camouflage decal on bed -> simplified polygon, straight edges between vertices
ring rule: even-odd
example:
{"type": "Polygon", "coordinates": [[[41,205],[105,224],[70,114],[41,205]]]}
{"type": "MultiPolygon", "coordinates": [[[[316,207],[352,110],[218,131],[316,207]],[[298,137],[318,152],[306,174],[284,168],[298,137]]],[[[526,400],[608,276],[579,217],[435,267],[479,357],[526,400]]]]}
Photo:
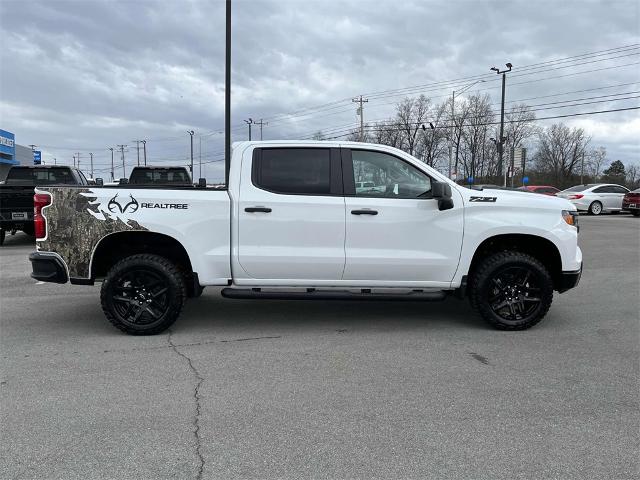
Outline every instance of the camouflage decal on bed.
{"type": "Polygon", "coordinates": [[[85,188],[54,187],[44,190],[50,192],[54,202],[43,211],[47,221],[48,238],[37,243],[40,251],[54,251],[59,254],[68,266],[70,278],[89,278],[91,254],[97,243],[105,236],[112,233],[124,231],[145,231],[149,230],[135,221],[127,218],[127,214],[132,210],[133,204],[127,205],[128,193],[120,200],[119,195],[96,189],[95,191],[85,188]]]}

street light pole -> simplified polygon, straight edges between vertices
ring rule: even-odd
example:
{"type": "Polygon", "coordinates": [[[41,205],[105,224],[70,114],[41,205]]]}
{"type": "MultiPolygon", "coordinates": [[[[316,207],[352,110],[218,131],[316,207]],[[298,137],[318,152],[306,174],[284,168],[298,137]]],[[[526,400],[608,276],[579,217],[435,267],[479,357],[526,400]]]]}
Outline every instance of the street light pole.
{"type": "Polygon", "coordinates": [[[226,22],[225,23],[225,184],[228,185],[231,156],[231,109],[231,48],[231,0],[226,0],[225,9],[226,22]]]}
{"type": "Polygon", "coordinates": [[[251,141],[252,137],[252,130],[251,125],[255,122],[253,122],[252,118],[247,119],[249,120],[244,120],[244,121],[248,126],[248,140],[251,141]]]}
{"type": "Polygon", "coordinates": [[[93,180],[94,175],[93,164],[93,153],[90,153],[90,163],[91,177],[93,180]]]}
{"type": "MultiPolygon", "coordinates": [[[[498,143],[498,169],[501,174],[504,169],[503,165],[504,135],[504,114],[506,77],[506,73],[510,72],[512,68],[512,63],[506,63],[507,69],[502,71],[495,67],[493,67],[489,70],[495,71],[497,74],[502,75],[502,83],[501,106],[501,114],[500,129],[498,143]]],[[[504,171],[504,188],[507,184],[507,170],[504,171]]]]}
{"type": "Polygon", "coordinates": [[[142,140],[143,146],[144,165],[145,167],[147,164],[147,159],[146,142],[147,142],[146,140],[142,140]]]}
{"type": "Polygon", "coordinates": [[[194,131],[190,130],[186,132],[190,135],[190,170],[192,178],[193,178],[193,139],[194,131]]]}
{"type": "Polygon", "coordinates": [[[109,148],[110,152],[111,150],[111,180],[112,182],[115,181],[114,174],[114,148],[110,147],[109,148]]]}

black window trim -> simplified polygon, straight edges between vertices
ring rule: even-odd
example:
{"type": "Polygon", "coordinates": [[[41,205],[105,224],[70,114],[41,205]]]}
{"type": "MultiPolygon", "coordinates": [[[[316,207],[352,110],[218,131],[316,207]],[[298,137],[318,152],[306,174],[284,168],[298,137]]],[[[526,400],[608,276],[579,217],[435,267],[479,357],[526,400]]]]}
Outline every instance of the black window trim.
{"type": "Polygon", "coordinates": [[[343,187],[341,163],[341,154],[340,149],[336,147],[318,146],[275,146],[271,147],[262,147],[254,148],[252,155],[251,178],[252,185],[257,189],[279,195],[296,196],[303,196],[340,197],[344,196],[343,187]],[[293,192],[289,193],[271,190],[259,184],[259,173],[262,160],[262,151],[267,150],[281,150],[284,149],[290,150],[294,149],[303,150],[315,149],[329,150],[330,158],[330,193],[303,193],[293,192]]]}
{"type": "Polygon", "coordinates": [[[428,174],[411,163],[395,154],[385,151],[373,150],[369,148],[357,148],[343,147],[341,152],[342,162],[342,171],[344,194],[345,197],[363,198],[391,198],[397,200],[428,200],[433,199],[433,195],[411,198],[406,198],[384,197],[373,195],[357,195],[355,189],[355,181],[352,154],[352,150],[386,154],[397,159],[420,172],[429,178],[432,185],[439,182],[428,174]]]}

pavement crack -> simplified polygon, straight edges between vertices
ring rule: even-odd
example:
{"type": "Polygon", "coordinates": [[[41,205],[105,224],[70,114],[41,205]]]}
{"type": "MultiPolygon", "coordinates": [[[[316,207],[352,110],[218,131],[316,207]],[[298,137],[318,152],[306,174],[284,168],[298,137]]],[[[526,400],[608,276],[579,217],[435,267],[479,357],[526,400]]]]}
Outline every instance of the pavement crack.
{"type": "Polygon", "coordinates": [[[167,340],[170,347],[176,354],[186,360],[187,363],[196,380],[194,388],[193,397],[195,405],[195,410],[193,418],[193,429],[195,444],[195,453],[198,460],[198,467],[196,476],[196,480],[202,480],[205,461],[201,451],[202,444],[200,434],[200,427],[199,422],[201,413],[200,392],[201,383],[205,380],[199,373],[193,364],[192,360],[185,354],[179,350],[177,345],[171,340],[172,333],[169,329],[167,340]]]}

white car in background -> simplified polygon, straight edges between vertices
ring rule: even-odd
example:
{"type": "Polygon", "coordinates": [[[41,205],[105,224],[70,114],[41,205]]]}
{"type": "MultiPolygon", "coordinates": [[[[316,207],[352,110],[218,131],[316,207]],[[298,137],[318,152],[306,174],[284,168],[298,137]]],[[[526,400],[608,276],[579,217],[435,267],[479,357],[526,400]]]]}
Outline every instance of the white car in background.
{"type": "Polygon", "coordinates": [[[556,196],[566,199],[573,203],[579,211],[585,211],[594,215],[598,215],[604,212],[618,212],[622,210],[622,204],[624,196],[630,191],[626,187],[615,184],[588,184],[584,185],[577,185],[557,193],[556,196]]]}

